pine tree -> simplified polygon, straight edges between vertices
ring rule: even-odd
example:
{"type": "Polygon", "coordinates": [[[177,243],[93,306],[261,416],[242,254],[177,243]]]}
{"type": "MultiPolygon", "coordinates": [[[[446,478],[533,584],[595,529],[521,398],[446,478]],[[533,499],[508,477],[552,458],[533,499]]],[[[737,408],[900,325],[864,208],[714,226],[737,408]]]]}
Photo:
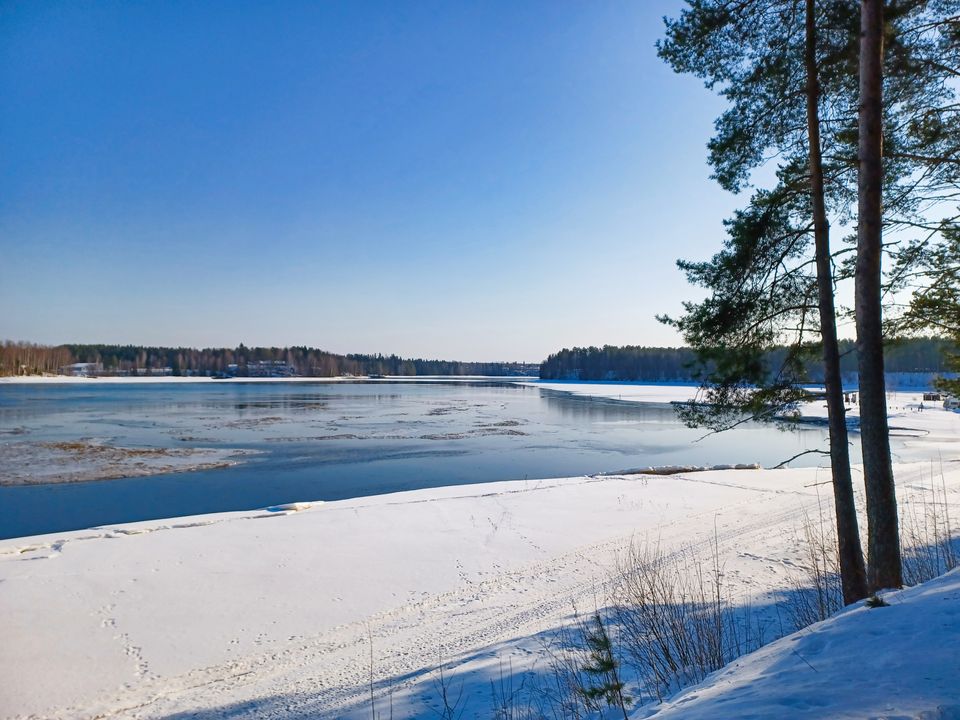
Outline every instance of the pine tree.
{"type": "Polygon", "coordinates": [[[619,664],[615,656],[612,642],[605,623],[599,612],[595,612],[588,623],[581,628],[589,659],[579,669],[588,676],[588,681],[581,686],[580,691],[588,702],[592,704],[602,701],[608,706],[622,711],[624,720],[628,720],[627,709],[631,701],[624,693],[625,685],[620,677],[619,664]]]}
{"type": "Polygon", "coordinates": [[[889,440],[883,355],[881,258],[883,231],[883,89],[884,24],[882,0],[861,0],[861,34],[859,68],[860,89],[859,126],[858,219],[855,299],[861,416],[861,438],[868,521],[868,554],[869,584],[873,590],[903,586],[896,497],[889,440]]]}
{"type": "Polygon", "coordinates": [[[687,317],[674,323],[700,352],[702,364],[709,366],[707,404],[687,412],[687,421],[719,426],[746,411],[751,418],[780,413],[803,396],[797,385],[813,334],[818,334],[828,410],[830,451],[844,599],[848,604],[866,596],[866,583],[851,477],[835,310],[833,260],[830,247],[825,170],[821,147],[821,64],[833,82],[846,76],[836,69],[849,61],[850,36],[842,31],[830,33],[826,49],[818,45],[818,23],[844,28],[842,15],[818,13],[815,1],[759,0],[734,5],[724,2],[694,2],[679,21],[668,23],[668,40],[660,46],[661,55],[680,71],[692,72],[706,79],[709,87],[721,82],[732,107],[717,122],[718,133],[709,146],[718,181],[729,190],[739,190],[770,148],[784,153],[776,191],[755,194],[750,207],[727,224],[729,239],[724,252],[714,257],[710,264],[735,281],[732,285],[704,264],[680,263],[691,281],[712,290],[711,301],[686,307],[687,317]],[[787,339],[790,344],[777,370],[762,362],[771,347],[787,339]],[[813,230],[813,272],[807,254],[813,230]]]}
{"type": "MultiPolygon", "coordinates": [[[[944,230],[944,241],[931,248],[924,244],[920,254],[914,255],[914,247],[907,254],[900,266],[910,268],[909,277],[902,275],[903,286],[911,288],[909,308],[896,325],[897,331],[903,333],[922,331],[932,331],[953,341],[953,348],[945,350],[947,370],[960,372],[960,266],[960,227],[952,226],[944,230]]],[[[940,379],[937,384],[938,389],[960,396],[960,379],[940,379]]]]}
{"type": "Polygon", "coordinates": [[[687,418],[720,424],[744,411],[760,417],[778,412],[791,400],[811,331],[818,332],[827,389],[833,473],[846,601],[864,596],[858,548],[849,475],[832,289],[839,276],[832,266],[828,234],[830,213],[843,222],[854,220],[853,206],[868,222],[860,224],[856,267],[845,265],[843,273],[856,272],[860,372],[866,383],[867,403],[861,408],[867,487],[871,579],[897,579],[891,568],[899,554],[895,532],[896,503],[892,487],[886,431],[880,303],[882,228],[928,228],[931,209],[958,180],[958,111],[954,93],[960,47],[956,0],[903,0],[889,3],[884,23],[881,0],[871,0],[869,7],[882,11],[874,25],[873,81],[862,85],[861,18],[857,6],[844,0],[693,0],[678,20],[667,21],[667,36],[659,52],[677,71],[696,74],[731,103],[716,123],[717,133],[708,146],[717,181],[732,192],[746,188],[752,171],[772,157],[778,160],[778,184],[773,191],[755,193],[748,208],[729,221],[726,249],[713,259],[716,269],[704,263],[680,263],[690,279],[714,294],[706,302],[685,306],[685,316],[673,322],[699,351],[706,381],[705,400],[727,404],[726,412],[691,408],[687,418]],[[788,341],[789,347],[775,368],[768,353],[772,344],[788,341]],[[859,103],[866,88],[880,101],[859,103]],[[816,285],[807,269],[809,262],[816,266],[816,285]],[[871,121],[865,137],[865,106],[871,121]]]}

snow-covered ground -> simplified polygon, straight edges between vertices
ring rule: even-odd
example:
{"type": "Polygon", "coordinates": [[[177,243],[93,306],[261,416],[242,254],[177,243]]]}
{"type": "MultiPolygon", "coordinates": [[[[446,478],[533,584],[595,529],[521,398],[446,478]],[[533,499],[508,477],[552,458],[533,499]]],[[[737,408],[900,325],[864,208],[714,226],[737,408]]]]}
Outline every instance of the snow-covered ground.
{"type": "MultiPolygon", "coordinates": [[[[663,476],[626,475],[496,483],[424,490],[291,508],[147,522],[0,542],[0,678],[0,717],[206,718],[241,717],[370,718],[370,692],[380,716],[433,718],[439,701],[437,668],[442,662],[452,688],[462,689],[463,718],[491,717],[491,686],[505,667],[516,680],[545,670],[545,646],[577,607],[588,611],[600,602],[617,555],[633,542],[656,542],[664,552],[706,557],[716,541],[727,581],[739,597],[758,602],[790,586],[806,559],[798,537],[804,517],[830,505],[828,469],[731,470],[663,476]]],[[[806,630],[801,640],[781,642],[742,662],[743,679],[722,670],[717,684],[684,694],[668,709],[678,718],[696,706],[701,717],[843,717],[853,701],[831,670],[851,660],[830,653],[848,651],[829,639],[830,623],[806,630]],[[784,702],[779,711],[745,711],[764,692],[765,709],[784,702]],[[739,689],[727,712],[721,689],[739,689]]],[[[934,488],[942,488],[954,517],[960,517],[960,415],[929,408],[920,414],[906,396],[890,422],[911,432],[910,444],[898,459],[897,478],[903,508],[924,504],[934,488]]],[[[960,608],[955,599],[958,579],[954,575],[929,591],[909,591],[891,599],[891,608],[854,610],[833,621],[841,634],[855,621],[869,623],[862,651],[921,629],[905,613],[924,613],[945,629],[926,633],[931,644],[958,632],[960,608]],[[882,612],[904,626],[902,635],[884,628],[882,612]]],[[[876,688],[898,687],[897,700],[857,716],[934,718],[937,705],[960,707],[960,693],[924,660],[882,656],[857,673],[876,688]]],[[[928,656],[959,667],[946,643],[928,656]]]]}
{"type": "Polygon", "coordinates": [[[960,651],[960,569],[916,587],[883,595],[889,606],[869,608],[860,603],[830,618],[777,641],[733,663],[708,678],[703,684],[686,689],[651,715],[643,711],[635,713],[635,720],[715,720],[719,718],[828,718],[836,720],[872,718],[922,720],[954,720],[960,717],[960,651]]]}
{"type": "Polygon", "coordinates": [[[584,382],[535,380],[537,381],[520,381],[523,384],[558,391],[567,392],[576,395],[636,402],[665,404],[675,402],[685,402],[695,397],[698,387],[690,384],[648,384],[636,382],[584,382]]]}

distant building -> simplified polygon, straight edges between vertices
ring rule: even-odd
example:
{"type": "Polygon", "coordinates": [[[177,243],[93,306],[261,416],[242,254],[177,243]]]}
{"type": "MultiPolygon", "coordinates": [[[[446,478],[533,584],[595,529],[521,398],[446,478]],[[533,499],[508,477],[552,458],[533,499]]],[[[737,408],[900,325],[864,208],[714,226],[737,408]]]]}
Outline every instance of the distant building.
{"type": "Polygon", "coordinates": [[[253,377],[291,377],[297,375],[296,368],[286,362],[277,360],[278,361],[264,361],[248,362],[246,367],[248,376],[253,377]]]}
{"type": "Polygon", "coordinates": [[[102,363],[88,363],[75,363],[61,367],[58,372],[61,375],[85,377],[95,376],[103,373],[103,367],[102,363]]]}
{"type": "Polygon", "coordinates": [[[132,375],[141,376],[170,376],[174,373],[171,367],[165,367],[161,368],[137,368],[131,372],[132,375]]]}
{"type": "Polygon", "coordinates": [[[277,360],[278,361],[251,361],[244,365],[240,365],[233,363],[228,365],[224,375],[228,376],[261,377],[292,377],[298,375],[296,368],[286,362],[277,360]]]}

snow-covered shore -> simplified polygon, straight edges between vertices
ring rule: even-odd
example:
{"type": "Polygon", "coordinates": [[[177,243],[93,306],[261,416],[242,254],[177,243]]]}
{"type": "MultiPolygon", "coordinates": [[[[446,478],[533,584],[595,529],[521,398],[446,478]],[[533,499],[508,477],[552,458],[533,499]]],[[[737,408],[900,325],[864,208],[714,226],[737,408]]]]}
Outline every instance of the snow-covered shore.
{"type": "Polygon", "coordinates": [[[889,606],[870,608],[861,603],[771,644],[715,673],[700,685],[685,689],[651,715],[640,710],[634,720],[715,720],[719,718],[829,718],[833,720],[859,720],[865,718],[944,720],[960,717],[960,689],[956,683],[960,666],[960,569],[926,583],[883,596],[889,606]]]}
{"type": "MultiPolygon", "coordinates": [[[[808,469],[730,470],[663,476],[626,475],[509,482],[431,489],[284,509],[199,516],[0,541],[0,611],[4,640],[0,647],[0,718],[370,717],[369,685],[385,718],[391,689],[394,717],[431,717],[437,700],[436,669],[441,657],[455,683],[463,682],[465,718],[490,717],[490,682],[503,666],[519,676],[544,669],[544,644],[576,607],[592,610],[619,553],[633,542],[655,541],[664,550],[704,557],[716,540],[727,580],[739,596],[759,601],[788,587],[805,558],[797,538],[804,516],[830,505],[827,469],[808,469]]],[[[906,401],[891,422],[915,431],[896,469],[903,507],[924,502],[934,483],[944,488],[953,515],[960,518],[960,415],[939,410],[914,411],[906,401]]],[[[831,717],[832,705],[792,706],[784,717],[831,717]]],[[[912,717],[929,708],[917,693],[896,711],[912,717]]],[[[831,679],[810,673],[801,689],[806,697],[820,692],[809,684],[831,679]]],[[[704,707],[702,717],[743,717],[704,707]]],[[[900,684],[923,683],[923,676],[908,676],[900,684]]]]}
{"type": "Polygon", "coordinates": [[[694,398],[698,389],[696,385],[676,383],[650,384],[635,382],[588,382],[536,380],[538,381],[519,381],[523,384],[584,397],[612,399],[644,403],[668,404],[675,402],[684,402],[694,398]]]}

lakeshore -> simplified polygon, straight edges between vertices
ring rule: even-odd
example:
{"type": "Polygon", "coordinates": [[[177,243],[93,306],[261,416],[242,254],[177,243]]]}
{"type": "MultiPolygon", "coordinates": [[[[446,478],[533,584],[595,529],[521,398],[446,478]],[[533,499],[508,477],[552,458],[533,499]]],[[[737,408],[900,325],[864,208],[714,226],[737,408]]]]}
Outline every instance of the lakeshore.
{"type": "MultiPolygon", "coordinates": [[[[398,717],[425,717],[435,705],[438,663],[464,688],[468,718],[490,716],[490,681],[506,668],[516,680],[545,671],[551,634],[569,620],[574,607],[590,612],[602,595],[620,554],[634,542],[656,543],[662,550],[706,559],[714,544],[739,598],[758,607],[770,602],[791,584],[805,561],[798,539],[804,518],[830,512],[829,470],[813,467],[775,470],[726,470],[661,476],[611,475],[442,487],[323,503],[310,503],[260,510],[135,523],[0,542],[0,600],[7,640],[0,651],[0,673],[11,680],[0,699],[1,717],[277,717],[369,718],[371,683],[378,708],[391,703],[398,717]]],[[[916,431],[900,452],[896,472],[902,512],[914,512],[939,492],[955,517],[960,515],[960,415],[939,410],[915,411],[906,395],[890,422],[916,431]]]]}

